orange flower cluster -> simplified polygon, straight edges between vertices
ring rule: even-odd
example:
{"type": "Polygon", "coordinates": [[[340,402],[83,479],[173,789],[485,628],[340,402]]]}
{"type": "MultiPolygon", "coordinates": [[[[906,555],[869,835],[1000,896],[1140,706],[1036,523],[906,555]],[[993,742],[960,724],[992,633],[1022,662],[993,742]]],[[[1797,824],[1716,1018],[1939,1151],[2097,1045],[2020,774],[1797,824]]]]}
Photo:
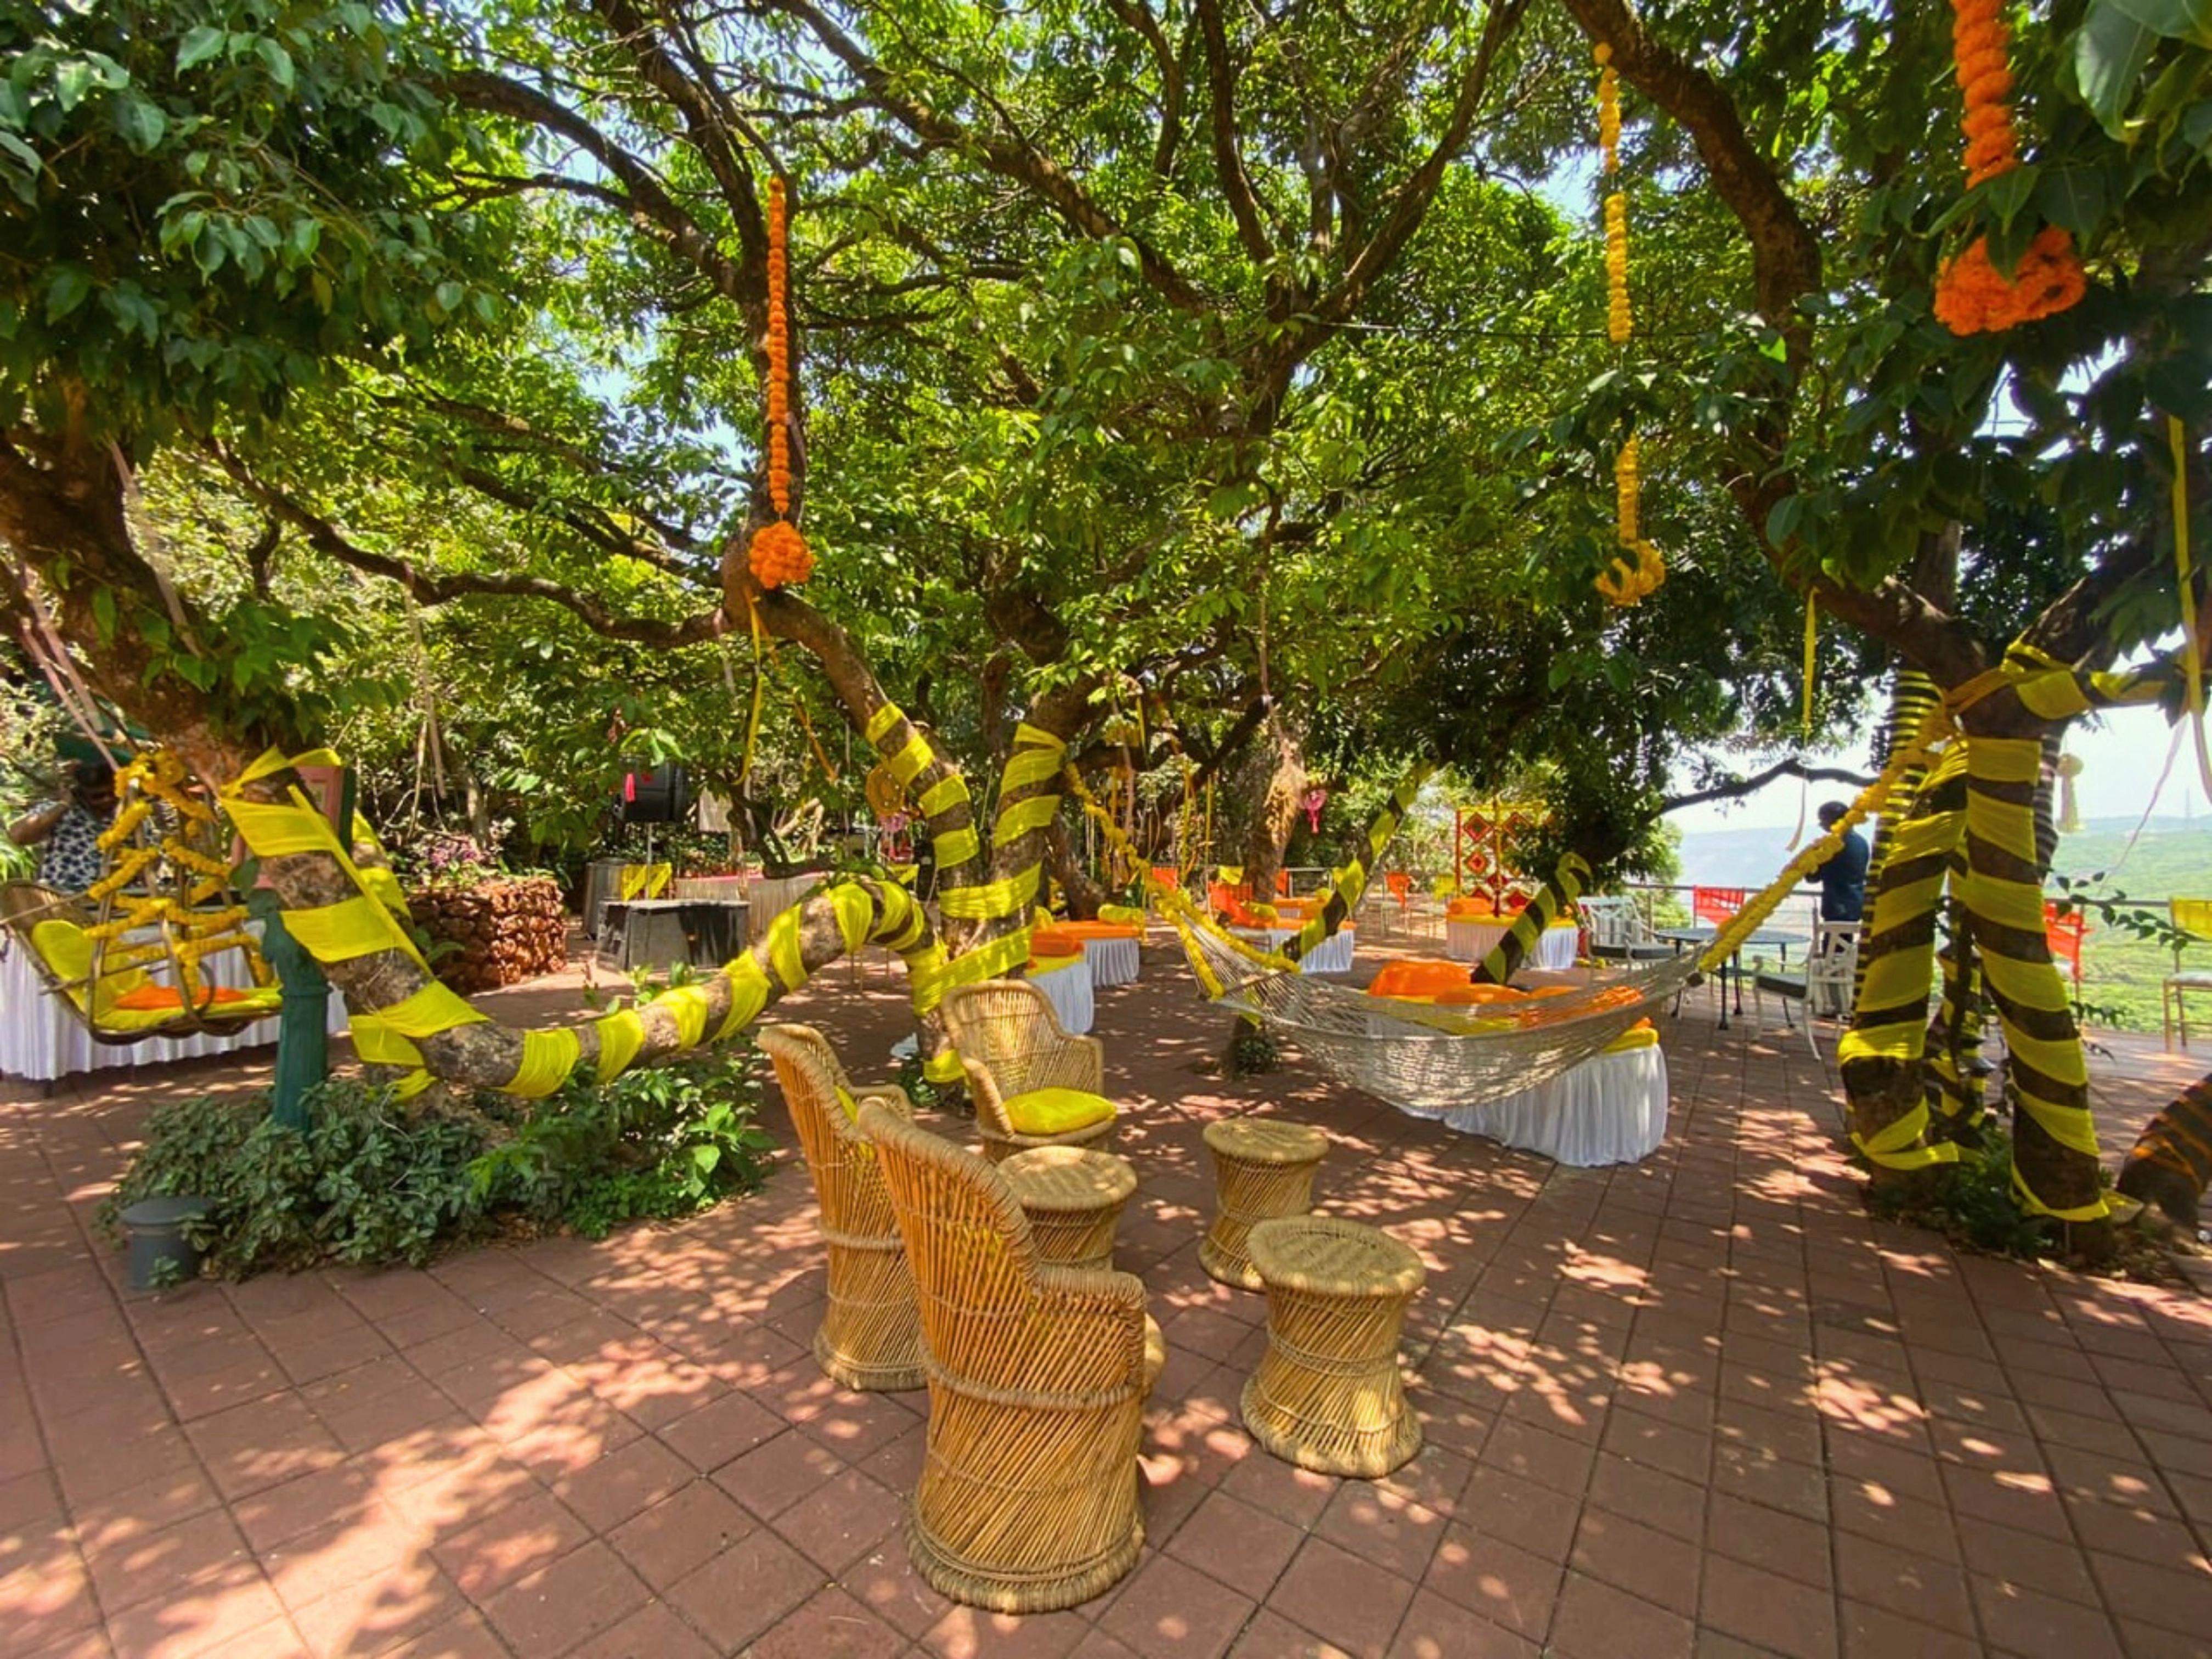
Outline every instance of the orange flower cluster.
{"type": "Polygon", "coordinates": [[[799,530],[784,519],[770,521],[756,532],[748,549],[748,563],[752,573],[763,588],[772,591],[785,585],[804,583],[812,574],[813,555],[799,530]]]}
{"type": "MultiPolygon", "coordinates": [[[[1999,331],[2064,312],[2080,301],[2086,291],[2087,280],[2069,232],[2061,226],[2045,226],[2009,276],[1998,270],[1990,258],[1985,235],[1946,262],[1938,274],[1933,307],[1939,320],[1958,336],[1999,331]]],[[[2008,65],[2009,35],[1997,0],[1954,0],[1954,74],[1963,94],[1964,164],[1970,189],[2002,175],[2019,165],[2017,140],[2007,99],[2013,87],[2008,65]]]]}
{"type": "Polygon", "coordinates": [[[789,423],[790,351],[787,310],[787,219],[784,183],[780,178],[770,179],[768,209],[768,358],[767,415],[769,495],[778,518],[757,532],[748,549],[749,568],[763,589],[805,582],[812,572],[813,556],[800,532],[788,520],[790,493],[789,423]]]}
{"type": "Polygon", "coordinates": [[[2013,85],[2008,66],[2008,28],[2001,14],[2000,0],[1954,0],[1954,73],[1964,98],[1965,164],[1970,189],[2013,169],[2018,163],[2016,142],[2007,99],[2013,85]]]}
{"type": "Polygon", "coordinates": [[[2086,292],[2087,279],[2069,232],[2060,226],[2046,226],[2039,233],[2009,277],[1996,269],[1989,256],[1987,237],[1980,237],[1944,265],[1938,276],[1934,303],[1936,316],[1955,334],[1964,336],[1984,331],[1997,331],[2062,313],[2077,303],[2086,292]]]}

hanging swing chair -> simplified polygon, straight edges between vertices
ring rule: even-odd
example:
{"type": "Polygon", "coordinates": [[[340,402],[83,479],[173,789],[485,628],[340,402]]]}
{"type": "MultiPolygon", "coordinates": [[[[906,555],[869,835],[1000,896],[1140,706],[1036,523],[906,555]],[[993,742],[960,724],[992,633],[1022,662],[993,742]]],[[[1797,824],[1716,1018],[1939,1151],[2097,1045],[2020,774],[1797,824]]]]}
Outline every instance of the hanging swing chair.
{"type": "Polygon", "coordinates": [[[280,1012],[281,994],[229,883],[228,830],[217,813],[191,789],[181,763],[161,750],[138,756],[118,774],[118,815],[98,840],[106,868],[80,899],[25,880],[0,884],[0,918],[47,990],[96,1043],[126,1048],[151,1037],[227,1036],[280,1012]],[[237,988],[210,984],[202,968],[205,959],[235,950],[246,962],[251,986],[237,988]]]}

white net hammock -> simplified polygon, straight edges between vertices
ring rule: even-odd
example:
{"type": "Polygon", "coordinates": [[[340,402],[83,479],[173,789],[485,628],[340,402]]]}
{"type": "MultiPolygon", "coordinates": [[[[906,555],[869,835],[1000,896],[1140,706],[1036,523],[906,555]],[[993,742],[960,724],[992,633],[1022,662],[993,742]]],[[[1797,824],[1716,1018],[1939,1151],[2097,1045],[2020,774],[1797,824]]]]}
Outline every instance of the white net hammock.
{"type": "MultiPolygon", "coordinates": [[[[1911,742],[1893,750],[1881,772],[1819,840],[1801,852],[1700,951],[1652,964],[1576,974],[1577,983],[1524,1005],[1438,1006],[1371,996],[1358,988],[1304,975],[1291,957],[1259,948],[1223,928],[1179,890],[1157,881],[1072,767],[1066,769],[1070,789],[1139,875],[1146,890],[1180,935],[1191,966],[1208,999],[1261,1022],[1333,1075],[1404,1109],[1425,1115],[1457,1106],[1480,1104],[1549,1082],[1594,1056],[1705,972],[1725,962],[1796,886],[1839,848],[1844,832],[1881,811],[1891,791],[1911,768],[1924,766],[1953,728],[1948,709],[1931,708],[1911,742]]],[[[1356,857],[1331,884],[1346,914],[1357,910],[1368,867],[1356,857]]],[[[1396,819],[1388,808],[1370,835],[1370,855],[1378,857],[1396,819]]]]}
{"type": "Polygon", "coordinates": [[[1693,955],[1632,969],[1593,972],[1569,988],[1527,1004],[1464,1007],[1431,1005],[1372,996],[1353,986],[1264,964],[1191,915],[1170,914],[1202,985],[1220,984],[1216,1003],[1258,1020],[1334,1078],[1407,1110],[1425,1114],[1494,1100],[1550,1081],[1595,1055],[1680,992],[1699,967],[1693,955]]]}

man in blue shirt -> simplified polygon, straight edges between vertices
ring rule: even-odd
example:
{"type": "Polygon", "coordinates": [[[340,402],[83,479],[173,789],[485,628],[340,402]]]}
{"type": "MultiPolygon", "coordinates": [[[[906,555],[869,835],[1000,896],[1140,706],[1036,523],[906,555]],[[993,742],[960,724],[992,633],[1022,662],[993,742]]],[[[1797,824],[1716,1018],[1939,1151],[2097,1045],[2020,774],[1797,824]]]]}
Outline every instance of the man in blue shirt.
{"type": "MultiPolygon", "coordinates": [[[[1813,873],[1821,888],[1820,916],[1822,921],[1857,922],[1863,919],[1865,899],[1865,884],[1870,854],[1869,842],[1855,829],[1845,831],[1839,850],[1813,873]]],[[[1830,830],[1849,810],[1842,802],[1830,801],[1820,807],[1818,816],[1824,831],[1830,830]]]]}

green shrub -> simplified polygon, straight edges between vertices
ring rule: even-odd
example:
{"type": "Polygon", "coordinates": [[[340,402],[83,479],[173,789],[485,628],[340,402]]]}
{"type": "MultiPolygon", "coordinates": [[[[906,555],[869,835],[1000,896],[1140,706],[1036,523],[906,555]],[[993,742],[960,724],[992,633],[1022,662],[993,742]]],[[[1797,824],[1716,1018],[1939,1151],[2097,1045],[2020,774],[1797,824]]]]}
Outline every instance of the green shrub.
{"type": "Polygon", "coordinates": [[[212,1200],[209,1214],[191,1228],[210,1272],[231,1279],[332,1261],[422,1266],[441,1250],[500,1231],[532,1232],[567,1228],[595,1238],[625,1222],[686,1216],[760,1184],[771,1139],[754,1124],[758,1097],[748,1048],[626,1074],[608,1085],[574,1081],[540,1103],[484,1093],[471,1098],[434,1092],[407,1103],[356,1079],[331,1079],[311,1093],[307,1132],[277,1124],[265,1092],[238,1099],[194,1098],[156,1108],[148,1119],[146,1144],[101,1212],[112,1232],[122,1208],[151,1195],[195,1195],[212,1200]]]}
{"type": "Polygon", "coordinates": [[[753,1121],[758,1099],[750,1045],[740,1051],[709,1054],[673,1066],[629,1072],[606,1086],[574,1080],[515,1125],[513,1134],[475,1160],[471,1172],[480,1202],[513,1206],[526,1215],[555,1218],[586,1236],[599,1237],[623,1222],[692,1214],[732,1192],[753,1190],[761,1182],[763,1153],[775,1144],[753,1121]]]}
{"type": "Polygon", "coordinates": [[[1895,1188],[1876,1187],[1871,1202],[1877,1214],[1929,1227],[1954,1242],[1981,1252],[2027,1259],[2051,1255],[2061,1247],[2057,1224],[2048,1218],[2023,1212],[2012,1190],[2013,1150],[2010,1137],[1993,1121],[1985,1124],[1981,1145],[1965,1147],[1956,1163],[1937,1168],[1920,1182],[1895,1188]]]}

